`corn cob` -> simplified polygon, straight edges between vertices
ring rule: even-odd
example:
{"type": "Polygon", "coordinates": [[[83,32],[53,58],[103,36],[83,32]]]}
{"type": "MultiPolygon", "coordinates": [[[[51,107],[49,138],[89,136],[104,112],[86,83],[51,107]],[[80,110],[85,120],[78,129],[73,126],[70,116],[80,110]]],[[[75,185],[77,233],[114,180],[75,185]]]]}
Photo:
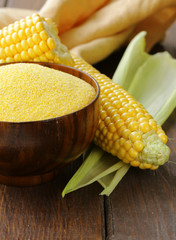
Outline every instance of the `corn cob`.
{"type": "Polygon", "coordinates": [[[94,142],[104,150],[119,158],[124,162],[143,169],[156,169],[167,161],[170,153],[169,149],[166,145],[167,141],[167,137],[163,130],[141,104],[139,103],[119,85],[113,82],[113,81],[80,58],[73,56],[75,67],[89,74],[96,79],[100,87],[100,117],[98,127],[95,134],[94,142]]]}
{"type": "Polygon", "coordinates": [[[56,25],[49,19],[41,17],[39,14],[34,14],[7,26],[0,30],[0,63],[13,62],[29,61],[50,62],[60,63],[68,65],[73,65],[73,61],[68,51],[66,46],[61,43],[58,35],[58,31],[56,25]]]}

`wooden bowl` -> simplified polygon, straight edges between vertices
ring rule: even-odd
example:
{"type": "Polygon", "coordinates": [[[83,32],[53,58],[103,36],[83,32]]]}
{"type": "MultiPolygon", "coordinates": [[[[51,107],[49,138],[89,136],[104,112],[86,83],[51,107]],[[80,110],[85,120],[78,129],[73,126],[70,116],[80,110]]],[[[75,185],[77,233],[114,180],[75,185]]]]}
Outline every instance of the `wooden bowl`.
{"type": "Polygon", "coordinates": [[[100,90],[98,84],[92,77],[85,73],[74,68],[62,65],[51,63],[35,63],[59,70],[71,74],[80,78],[92,85],[96,91],[96,97],[90,104],[80,110],[67,115],[47,120],[24,122],[0,122],[0,183],[18,186],[30,186],[39,184],[47,181],[54,177],[64,165],[78,158],[84,151],[88,145],[92,142],[98,122],[99,116],[99,103],[98,99],[100,90]]]}

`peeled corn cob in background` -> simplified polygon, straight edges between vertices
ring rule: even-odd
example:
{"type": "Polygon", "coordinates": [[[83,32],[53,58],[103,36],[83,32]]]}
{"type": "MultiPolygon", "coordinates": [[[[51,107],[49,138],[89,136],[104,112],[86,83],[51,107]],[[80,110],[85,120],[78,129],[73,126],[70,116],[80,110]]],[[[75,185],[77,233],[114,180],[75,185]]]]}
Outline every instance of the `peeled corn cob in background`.
{"type": "Polygon", "coordinates": [[[32,61],[49,62],[60,63],[68,65],[73,65],[73,61],[70,55],[66,46],[61,43],[59,39],[58,34],[57,26],[51,20],[42,17],[37,14],[33,14],[33,15],[9,25],[0,30],[0,63],[24,61],[32,61]]]}
{"type": "Polygon", "coordinates": [[[132,166],[139,167],[142,169],[156,169],[167,161],[170,153],[169,149],[166,145],[167,137],[162,129],[144,108],[141,104],[136,102],[134,98],[127,93],[124,89],[80,58],[73,56],[73,60],[66,47],[61,43],[58,37],[58,32],[56,26],[51,20],[42,18],[38,14],[34,14],[32,17],[28,17],[6,27],[0,30],[0,62],[35,61],[39,61],[61,63],[67,65],[73,65],[75,61],[75,67],[89,74],[96,79],[100,86],[100,118],[98,127],[95,135],[94,142],[104,150],[119,158],[126,163],[130,163],[132,166]]]}

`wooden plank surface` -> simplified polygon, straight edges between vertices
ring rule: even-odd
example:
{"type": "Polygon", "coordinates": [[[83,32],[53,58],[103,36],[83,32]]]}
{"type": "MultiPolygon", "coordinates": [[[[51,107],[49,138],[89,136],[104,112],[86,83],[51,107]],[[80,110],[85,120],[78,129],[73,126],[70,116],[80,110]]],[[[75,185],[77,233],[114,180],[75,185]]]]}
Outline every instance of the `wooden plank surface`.
{"type": "Polygon", "coordinates": [[[61,196],[61,191],[70,177],[78,166],[77,161],[75,163],[64,169],[63,170],[56,179],[46,184],[34,187],[22,188],[11,187],[0,185],[0,240],[14,240],[21,239],[28,240],[26,239],[34,240],[38,239],[42,240],[49,239],[56,240],[60,239],[67,240],[83,240],[104,239],[104,231],[103,198],[99,197],[97,194],[100,190],[98,185],[75,192],[62,199],[61,196]]]}
{"type": "MultiPolygon", "coordinates": [[[[102,189],[97,183],[90,186],[67,195],[63,200],[61,197],[61,192],[65,185],[81,163],[81,158],[77,161],[64,168],[57,178],[50,182],[36,187],[21,188],[11,187],[0,185],[0,240],[34,239],[69,240],[142,240],[176,240],[176,166],[170,162],[161,167],[156,171],[142,170],[134,168],[131,169],[109,198],[97,195],[102,189]]],[[[170,161],[175,162],[176,150],[176,110],[164,124],[164,128],[169,138],[169,145],[171,149],[171,154],[170,161]]],[[[0,0],[0,7],[14,7],[39,10],[46,0],[32,0],[28,1],[20,0],[0,0]]],[[[125,49],[121,49],[118,53],[113,54],[107,59],[97,64],[96,67],[108,75],[112,75],[125,49]]],[[[159,51],[156,49],[167,50],[176,58],[176,44],[175,40],[176,24],[174,24],[167,33],[167,37],[163,44],[156,47],[153,51],[159,51]]]]}

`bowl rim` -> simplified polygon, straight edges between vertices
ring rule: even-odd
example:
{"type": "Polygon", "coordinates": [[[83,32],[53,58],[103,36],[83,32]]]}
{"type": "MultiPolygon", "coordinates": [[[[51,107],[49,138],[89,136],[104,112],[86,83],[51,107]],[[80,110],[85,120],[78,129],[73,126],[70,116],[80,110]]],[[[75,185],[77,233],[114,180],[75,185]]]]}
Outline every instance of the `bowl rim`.
{"type": "MultiPolygon", "coordinates": [[[[95,78],[94,78],[89,74],[81,70],[74,67],[68,66],[63,64],[47,62],[41,62],[27,61],[23,61],[21,62],[14,62],[2,63],[1,62],[0,67],[3,66],[12,64],[23,63],[38,64],[49,68],[49,66],[47,66],[47,64],[50,65],[60,66],[66,68],[71,69],[78,72],[88,76],[88,77],[92,79],[92,80],[95,84],[97,89],[96,91],[96,95],[92,101],[88,104],[82,108],[76,111],[69,113],[68,114],[57,117],[40,120],[28,121],[15,122],[9,121],[0,121],[0,123],[7,124],[18,124],[23,125],[21,124],[37,123],[41,122],[44,123],[52,121],[56,121],[70,115],[75,114],[83,110],[97,101],[100,95],[100,87],[98,83],[95,78]]],[[[89,84],[95,89],[90,83],[87,84],[89,84]]],[[[79,78],[84,81],[86,80],[79,78]]],[[[73,74],[69,73],[67,74],[71,74],[71,75],[73,74]]],[[[55,70],[57,70],[56,68],[55,70]]],[[[62,71],[61,69],[60,71],[62,71]]]]}

